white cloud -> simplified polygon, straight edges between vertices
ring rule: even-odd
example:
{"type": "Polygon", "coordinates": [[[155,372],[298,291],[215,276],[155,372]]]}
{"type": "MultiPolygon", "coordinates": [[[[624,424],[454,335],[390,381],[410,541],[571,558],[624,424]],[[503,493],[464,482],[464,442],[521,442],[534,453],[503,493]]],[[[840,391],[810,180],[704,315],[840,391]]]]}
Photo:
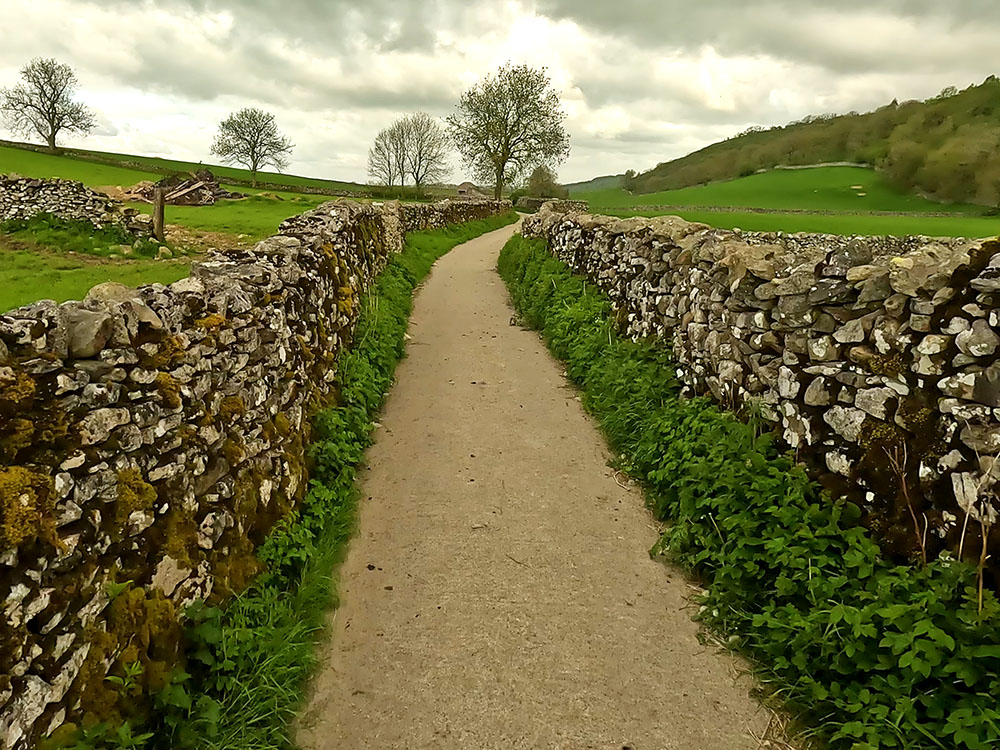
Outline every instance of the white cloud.
{"type": "Polygon", "coordinates": [[[81,81],[81,97],[99,113],[99,128],[73,145],[206,161],[215,126],[228,112],[246,105],[270,109],[297,147],[290,169],[306,175],[365,181],[365,157],[373,134],[404,112],[422,109],[440,118],[447,115],[463,89],[508,60],[546,67],[563,98],[574,151],[560,173],[565,181],[649,167],[755,125],[779,124],[813,113],[870,109],[895,98],[926,98],[948,85],[966,86],[989,75],[1000,21],[999,7],[983,0],[954,0],[950,3],[844,0],[835,7],[819,0],[734,1],[628,0],[370,0],[362,5],[350,0],[4,0],[0,32],[0,86],[14,83],[19,68],[33,56],[53,56],[74,66],[81,81]]]}

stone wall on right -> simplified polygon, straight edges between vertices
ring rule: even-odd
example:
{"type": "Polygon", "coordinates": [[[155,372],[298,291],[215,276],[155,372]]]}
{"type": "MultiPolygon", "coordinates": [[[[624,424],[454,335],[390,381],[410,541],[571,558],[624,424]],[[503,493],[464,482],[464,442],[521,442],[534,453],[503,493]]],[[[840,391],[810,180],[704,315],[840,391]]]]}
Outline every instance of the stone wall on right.
{"type": "Polygon", "coordinates": [[[865,510],[867,523],[890,554],[911,559],[963,546],[965,557],[978,559],[985,539],[995,560],[1000,548],[990,530],[997,520],[997,489],[1000,472],[1000,242],[905,237],[901,238],[759,233],[721,230],[671,217],[622,219],[543,210],[523,222],[524,236],[544,238],[555,255],[594,282],[610,297],[621,331],[633,338],[655,337],[670,340],[687,393],[711,395],[720,405],[738,412],[764,414],[833,496],[848,497],[865,510]]]}

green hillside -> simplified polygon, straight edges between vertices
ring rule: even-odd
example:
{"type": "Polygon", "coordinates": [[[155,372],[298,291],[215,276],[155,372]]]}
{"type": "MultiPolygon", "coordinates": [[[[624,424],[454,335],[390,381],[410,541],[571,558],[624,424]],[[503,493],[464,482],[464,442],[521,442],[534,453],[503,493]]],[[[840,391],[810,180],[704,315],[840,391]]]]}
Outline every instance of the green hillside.
{"type": "Polygon", "coordinates": [[[104,186],[129,186],[143,180],[160,180],[159,174],[80,160],[61,155],[53,155],[0,145],[0,174],[15,173],[28,177],[45,178],[60,178],[80,181],[91,187],[104,186]]]}
{"type": "Polygon", "coordinates": [[[670,214],[723,228],[739,228],[752,231],[817,232],[848,235],[908,235],[990,237],[1000,234],[1000,217],[988,215],[984,207],[967,204],[944,205],[898,190],[883,176],[871,169],[851,167],[818,167],[809,169],[791,169],[775,170],[729,181],[642,195],[633,195],[620,188],[579,193],[573,196],[588,201],[592,212],[623,216],[670,214]]]}
{"type": "MultiPolygon", "coordinates": [[[[85,182],[92,184],[126,186],[142,179],[158,179],[163,174],[209,168],[223,182],[234,184],[249,183],[252,174],[247,170],[233,167],[152,157],[77,149],[65,149],[58,157],[17,147],[0,145],[0,173],[15,171],[24,174],[14,166],[20,162],[35,164],[35,157],[46,157],[109,168],[108,176],[119,175],[120,179],[107,182],[85,182]]],[[[278,173],[260,171],[257,181],[286,186],[292,190],[302,187],[341,191],[368,191],[369,187],[355,183],[304,177],[278,173]]],[[[81,167],[82,173],[97,179],[93,175],[103,174],[98,170],[81,167]]],[[[82,178],[58,174],[53,172],[50,176],[62,176],[72,179],[82,178]]]]}
{"type": "Polygon", "coordinates": [[[663,163],[629,181],[628,188],[634,193],[653,193],[746,176],[781,165],[787,166],[847,162],[874,166],[900,191],[922,193],[942,202],[973,203],[990,206],[1000,205],[1000,81],[993,75],[982,84],[960,91],[952,89],[926,101],[893,102],[871,113],[810,117],[803,121],[766,130],[755,129],[670,162],[663,163]]]}
{"type": "Polygon", "coordinates": [[[571,198],[580,193],[591,193],[596,191],[611,190],[623,187],[625,179],[624,175],[616,175],[612,176],[605,176],[594,178],[588,181],[568,184],[563,186],[570,191],[571,198]]]}
{"type": "Polygon", "coordinates": [[[855,167],[817,167],[808,169],[775,170],[738,179],[693,187],[645,194],[631,194],[622,189],[615,189],[576,193],[575,197],[590,201],[592,209],[656,206],[744,207],[768,209],[860,212],[938,213],[943,212],[982,216],[984,207],[968,204],[944,205],[898,189],[883,176],[870,169],[855,167]]]}

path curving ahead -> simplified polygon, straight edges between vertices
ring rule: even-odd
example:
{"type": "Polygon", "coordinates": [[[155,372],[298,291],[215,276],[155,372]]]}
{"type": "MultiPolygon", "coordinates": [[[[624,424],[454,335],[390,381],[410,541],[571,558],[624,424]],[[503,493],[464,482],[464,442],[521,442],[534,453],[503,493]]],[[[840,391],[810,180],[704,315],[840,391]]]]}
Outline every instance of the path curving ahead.
{"type": "Polygon", "coordinates": [[[340,573],[341,606],[332,616],[331,635],[299,726],[298,741],[305,750],[374,749],[550,750],[755,750],[749,729],[760,732],[767,723],[734,659],[698,643],[684,577],[647,556],[658,533],[638,491],[620,488],[607,464],[611,454],[537,334],[513,326],[505,288],[494,269],[499,250],[515,229],[508,227],[462,245],[440,260],[416,299],[408,347],[365,470],[360,528],[340,573]]]}

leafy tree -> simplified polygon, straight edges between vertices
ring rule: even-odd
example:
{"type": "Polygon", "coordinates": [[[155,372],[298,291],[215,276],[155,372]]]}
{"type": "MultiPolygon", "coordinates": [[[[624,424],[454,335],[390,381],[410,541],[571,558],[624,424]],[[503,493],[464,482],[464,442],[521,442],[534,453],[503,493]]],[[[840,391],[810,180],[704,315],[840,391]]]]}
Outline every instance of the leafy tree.
{"type": "Polygon", "coordinates": [[[527,181],[525,188],[528,196],[539,198],[567,198],[569,194],[566,188],[558,184],[556,175],[549,166],[541,165],[534,169],[527,181]]]}
{"type": "Polygon", "coordinates": [[[513,184],[529,169],[540,164],[553,165],[563,162],[569,152],[569,138],[563,125],[565,117],[558,94],[553,88],[545,69],[534,69],[524,64],[513,66],[509,64],[500,68],[495,75],[488,76],[462,95],[456,112],[448,118],[449,131],[466,165],[480,181],[494,184],[494,195],[498,200],[505,186],[513,184]]]}
{"type": "Polygon", "coordinates": [[[252,186],[256,187],[256,178],[259,168],[270,165],[280,171],[288,166],[289,158],[294,146],[278,129],[274,115],[256,108],[245,108],[230,115],[220,123],[219,128],[211,149],[211,153],[220,157],[228,164],[238,164],[250,170],[252,186]]]}
{"type": "Polygon", "coordinates": [[[21,71],[22,81],[12,88],[0,90],[0,110],[11,130],[29,137],[34,133],[44,139],[50,151],[57,152],[56,140],[61,131],[86,133],[93,129],[96,123],[93,113],[84,105],[73,100],[78,84],[73,68],[50,58],[34,58],[21,71]]]}

